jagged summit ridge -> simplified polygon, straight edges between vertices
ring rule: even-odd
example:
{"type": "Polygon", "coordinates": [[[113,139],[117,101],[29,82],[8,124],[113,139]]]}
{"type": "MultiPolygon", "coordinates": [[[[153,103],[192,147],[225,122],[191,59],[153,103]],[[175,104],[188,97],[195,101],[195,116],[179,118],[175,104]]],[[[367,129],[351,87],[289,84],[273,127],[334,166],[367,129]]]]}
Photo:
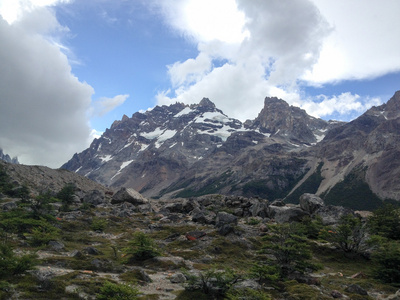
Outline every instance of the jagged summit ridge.
{"type": "MultiPolygon", "coordinates": [[[[216,107],[214,103],[206,97],[197,104],[186,105],[182,103],[159,106],[145,112],[135,112],[130,119],[125,114],[120,121],[115,121],[112,125],[100,138],[93,141],[89,148],[75,156],[62,167],[96,180],[105,185],[118,187],[123,186],[132,187],[147,195],[153,195],[158,193],[186,177],[195,176],[203,178],[216,172],[222,172],[224,167],[228,169],[233,160],[245,154],[249,151],[263,152],[261,145],[270,144],[279,151],[299,151],[313,142],[318,142],[313,131],[310,138],[305,139],[297,133],[292,133],[293,128],[299,128],[299,118],[293,117],[293,109],[282,100],[276,101],[275,106],[266,102],[266,107],[264,111],[270,115],[282,106],[286,109],[272,118],[264,117],[269,123],[263,122],[261,115],[249,126],[236,119],[229,117],[216,107]],[[279,134],[279,129],[273,132],[266,127],[283,125],[287,120],[278,120],[278,115],[291,117],[291,124],[286,128],[282,128],[284,134],[279,134]],[[276,124],[271,125],[270,119],[276,124]]],[[[320,120],[322,125],[316,129],[323,131],[328,126],[327,122],[320,120]]],[[[302,119],[315,119],[303,112],[302,119]]]]}

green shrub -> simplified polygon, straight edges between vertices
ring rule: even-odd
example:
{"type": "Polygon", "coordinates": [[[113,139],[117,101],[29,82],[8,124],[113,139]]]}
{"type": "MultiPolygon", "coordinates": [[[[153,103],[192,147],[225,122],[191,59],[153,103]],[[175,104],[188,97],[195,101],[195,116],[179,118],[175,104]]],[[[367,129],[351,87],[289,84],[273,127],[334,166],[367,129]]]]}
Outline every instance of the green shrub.
{"type": "Polygon", "coordinates": [[[270,264],[276,265],[280,271],[280,275],[283,279],[295,271],[303,273],[307,268],[316,269],[316,266],[310,263],[311,255],[311,251],[309,246],[306,242],[306,238],[301,233],[297,224],[292,223],[290,224],[278,224],[270,227],[271,235],[267,235],[263,239],[265,242],[261,252],[274,256],[275,260],[269,260],[270,264]]]}
{"type": "Polygon", "coordinates": [[[372,216],[368,220],[368,225],[372,233],[391,239],[396,240],[400,240],[400,209],[396,207],[391,204],[387,204],[382,207],[374,211],[372,216]]]}
{"type": "Polygon", "coordinates": [[[136,260],[140,261],[155,257],[160,255],[160,252],[157,247],[155,243],[149,236],[142,232],[134,232],[133,240],[129,242],[129,247],[125,249],[125,254],[130,255],[132,260],[136,260]]]}
{"type": "Polygon", "coordinates": [[[91,225],[91,229],[94,231],[100,231],[102,232],[107,228],[108,224],[107,220],[102,218],[93,218],[92,221],[91,225]]]}
{"type": "Polygon", "coordinates": [[[231,300],[244,300],[242,299],[251,300],[268,300],[272,299],[270,295],[262,291],[255,290],[249,289],[251,288],[248,288],[244,289],[234,289],[229,291],[226,296],[226,299],[231,300]]]}
{"type": "Polygon", "coordinates": [[[240,276],[233,271],[233,270],[228,268],[224,270],[217,270],[214,268],[202,272],[198,275],[193,274],[186,272],[184,272],[187,279],[184,286],[186,290],[192,291],[199,290],[203,293],[213,298],[222,297],[226,295],[231,287],[236,283],[240,276]]]}
{"type": "Polygon", "coordinates": [[[24,255],[20,257],[15,256],[12,248],[9,244],[5,243],[0,243],[0,279],[7,278],[14,275],[21,274],[30,269],[32,269],[36,262],[34,255],[24,255]]]}
{"type": "Polygon", "coordinates": [[[399,285],[400,281],[400,242],[390,242],[381,246],[373,255],[373,259],[378,265],[374,271],[374,277],[386,283],[390,283],[399,285]]]}
{"type": "Polygon", "coordinates": [[[362,224],[360,219],[350,214],[341,217],[339,224],[331,236],[331,241],[335,243],[338,247],[346,253],[360,253],[368,248],[366,225],[362,224]]]}
{"type": "Polygon", "coordinates": [[[255,279],[261,284],[277,281],[280,277],[280,271],[277,265],[270,265],[259,263],[255,263],[251,268],[249,273],[250,277],[255,279]]]}
{"type": "Polygon", "coordinates": [[[76,189],[76,187],[74,184],[70,183],[68,184],[67,184],[58,192],[56,196],[62,203],[62,210],[66,211],[69,210],[70,205],[73,203],[73,196],[76,189]]]}
{"type": "Polygon", "coordinates": [[[108,281],[106,281],[101,288],[99,293],[97,295],[97,299],[100,300],[133,300],[138,299],[138,297],[139,293],[137,289],[125,284],[115,284],[108,281]]]}

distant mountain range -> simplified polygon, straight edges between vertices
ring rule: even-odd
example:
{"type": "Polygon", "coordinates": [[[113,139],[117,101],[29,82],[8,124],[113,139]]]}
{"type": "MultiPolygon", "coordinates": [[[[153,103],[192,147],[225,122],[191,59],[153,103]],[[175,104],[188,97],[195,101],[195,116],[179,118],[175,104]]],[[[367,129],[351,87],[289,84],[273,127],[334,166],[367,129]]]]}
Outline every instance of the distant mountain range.
{"type": "Polygon", "coordinates": [[[226,115],[207,98],[202,99],[199,104],[189,105],[178,103],[168,106],[158,106],[144,113],[137,112],[130,117],[124,115],[122,119],[113,123],[100,138],[94,140],[89,148],[71,158],[62,168],[70,170],[113,188],[132,187],[149,198],[188,197],[214,193],[265,198],[269,200],[284,199],[288,202],[297,203],[300,195],[305,192],[318,194],[329,204],[339,204],[358,209],[376,207],[384,200],[400,201],[400,90],[386,104],[372,108],[352,122],[325,121],[308,115],[304,110],[287,104],[283,99],[265,97],[264,107],[256,118],[243,123],[226,115]]]}
{"type": "Polygon", "coordinates": [[[3,149],[1,147],[0,149],[0,160],[10,163],[15,164],[19,164],[18,158],[16,157],[11,158],[8,154],[3,153],[3,149]]]}

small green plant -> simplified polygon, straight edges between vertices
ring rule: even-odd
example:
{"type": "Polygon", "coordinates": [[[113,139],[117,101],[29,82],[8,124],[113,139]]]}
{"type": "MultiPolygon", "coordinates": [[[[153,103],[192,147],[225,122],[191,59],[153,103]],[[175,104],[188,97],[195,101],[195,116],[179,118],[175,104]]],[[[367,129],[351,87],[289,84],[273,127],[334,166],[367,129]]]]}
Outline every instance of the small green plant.
{"type": "Polygon", "coordinates": [[[137,289],[128,285],[124,284],[117,284],[106,281],[101,288],[99,293],[98,293],[96,298],[99,300],[134,300],[138,299],[138,297],[139,293],[137,289]]]}
{"type": "Polygon", "coordinates": [[[261,284],[269,283],[277,281],[280,277],[280,271],[277,265],[270,265],[259,263],[255,263],[251,268],[249,273],[250,277],[255,279],[261,284]]]}
{"type": "Polygon", "coordinates": [[[248,288],[244,288],[246,289],[231,289],[227,294],[225,298],[229,300],[244,300],[242,299],[251,300],[272,300],[271,295],[259,290],[255,290],[248,288]]]}
{"type": "Polygon", "coordinates": [[[149,236],[144,233],[139,231],[134,233],[133,240],[129,242],[129,247],[125,249],[125,253],[130,256],[131,256],[131,260],[136,260],[141,261],[161,255],[155,243],[149,236]]]}
{"type": "Polygon", "coordinates": [[[252,217],[248,219],[247,222],[248,225],[258,225],[261,221],[258,219],[252,217]]]}
{"type": "Polygon", "coordinates": [[[192,274],[188,272],[184,272],[187,280],[184,286],[186,290],[192,291],[199,290],[203,293],[213,298],[216,298],[225,296],[233,285],[237,282],[240,277],[234,270],[228,268],[224,270],[217,270],[214,268],[202,272],[198,275],[192,274]]]}
{"type": "Polygon", "coordinates": [[[93,218],[92,221],[91,225],[91,229],[94,231],[98,231],[102,232],[106,229],[108,225],[108,221],[106,219],[102,218],[93,218]]]}

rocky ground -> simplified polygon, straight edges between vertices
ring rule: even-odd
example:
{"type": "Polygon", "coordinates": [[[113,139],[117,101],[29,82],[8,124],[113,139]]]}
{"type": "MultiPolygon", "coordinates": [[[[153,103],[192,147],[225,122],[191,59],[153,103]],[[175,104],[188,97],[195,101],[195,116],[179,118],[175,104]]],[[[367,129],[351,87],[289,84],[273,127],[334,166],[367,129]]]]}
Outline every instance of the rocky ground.
{"type": "MultiPolygon", "coordinates": [[[[262,237],[268,235],[270,225],[299,221],[306,216],[319,216],[325,225],[335,225],[341,216],[349,213],[365,218],[369,213],[354,212],[342,207],[325,206],[322,200],[314,195],[306,194],[301,197],[299,205],[287,205],[281,201],[270,203],[266,200],[212,195],[189,199],[159,200],[147,199],[131,189],[122,189],[113,195],[98,190],[90,191],[77,191],[74,202],[69,211],[56,213],[57,226],[62,230],[57,238],[40,247],[32,247],[27,239],[14,236],[14,242],[18,245],[17,254],[35,253],[39,261],[38,267],[28,273],[31,277],[27,293],[16,283],[4,299],[54,299],[55,295],[62,299],[96,299],[96,292],[104,280],[138,286],[142,299],[182,299],[188,274],[199,274],[214,267],[218,269],[232,268],[241,276],[236,284],[238,289],[246,287],[255,290],[264,290],[273,299],[400,299],[400,293],[392,286],[378,285],[369,275],[368,259],[362,258],[343,258],[330,244],[311,241],[315,261],[323,263],[320,269],[297,277],[292,281],[276,285],[261,286],[257,280],[245,277],[251,265],[266,258],[258,253],[262,246],[262,237]],[[161,255],[142,261],[129,261],[125,250],[134,236],[140,230],[155,241],[161,255]],[[315,298],[302,298],[302,292],[320,295],[315,298]],[[100,220],[104,221],[97,231],[93,226],[100,220]],[[302,288],[306,291],[294,293],[294,288],[302,288]]],[[[11,211],[18,199],[2,199],[2,211],[11,211]]],[[[28,280],[27,274],[22,281],[28,280]]]]}

